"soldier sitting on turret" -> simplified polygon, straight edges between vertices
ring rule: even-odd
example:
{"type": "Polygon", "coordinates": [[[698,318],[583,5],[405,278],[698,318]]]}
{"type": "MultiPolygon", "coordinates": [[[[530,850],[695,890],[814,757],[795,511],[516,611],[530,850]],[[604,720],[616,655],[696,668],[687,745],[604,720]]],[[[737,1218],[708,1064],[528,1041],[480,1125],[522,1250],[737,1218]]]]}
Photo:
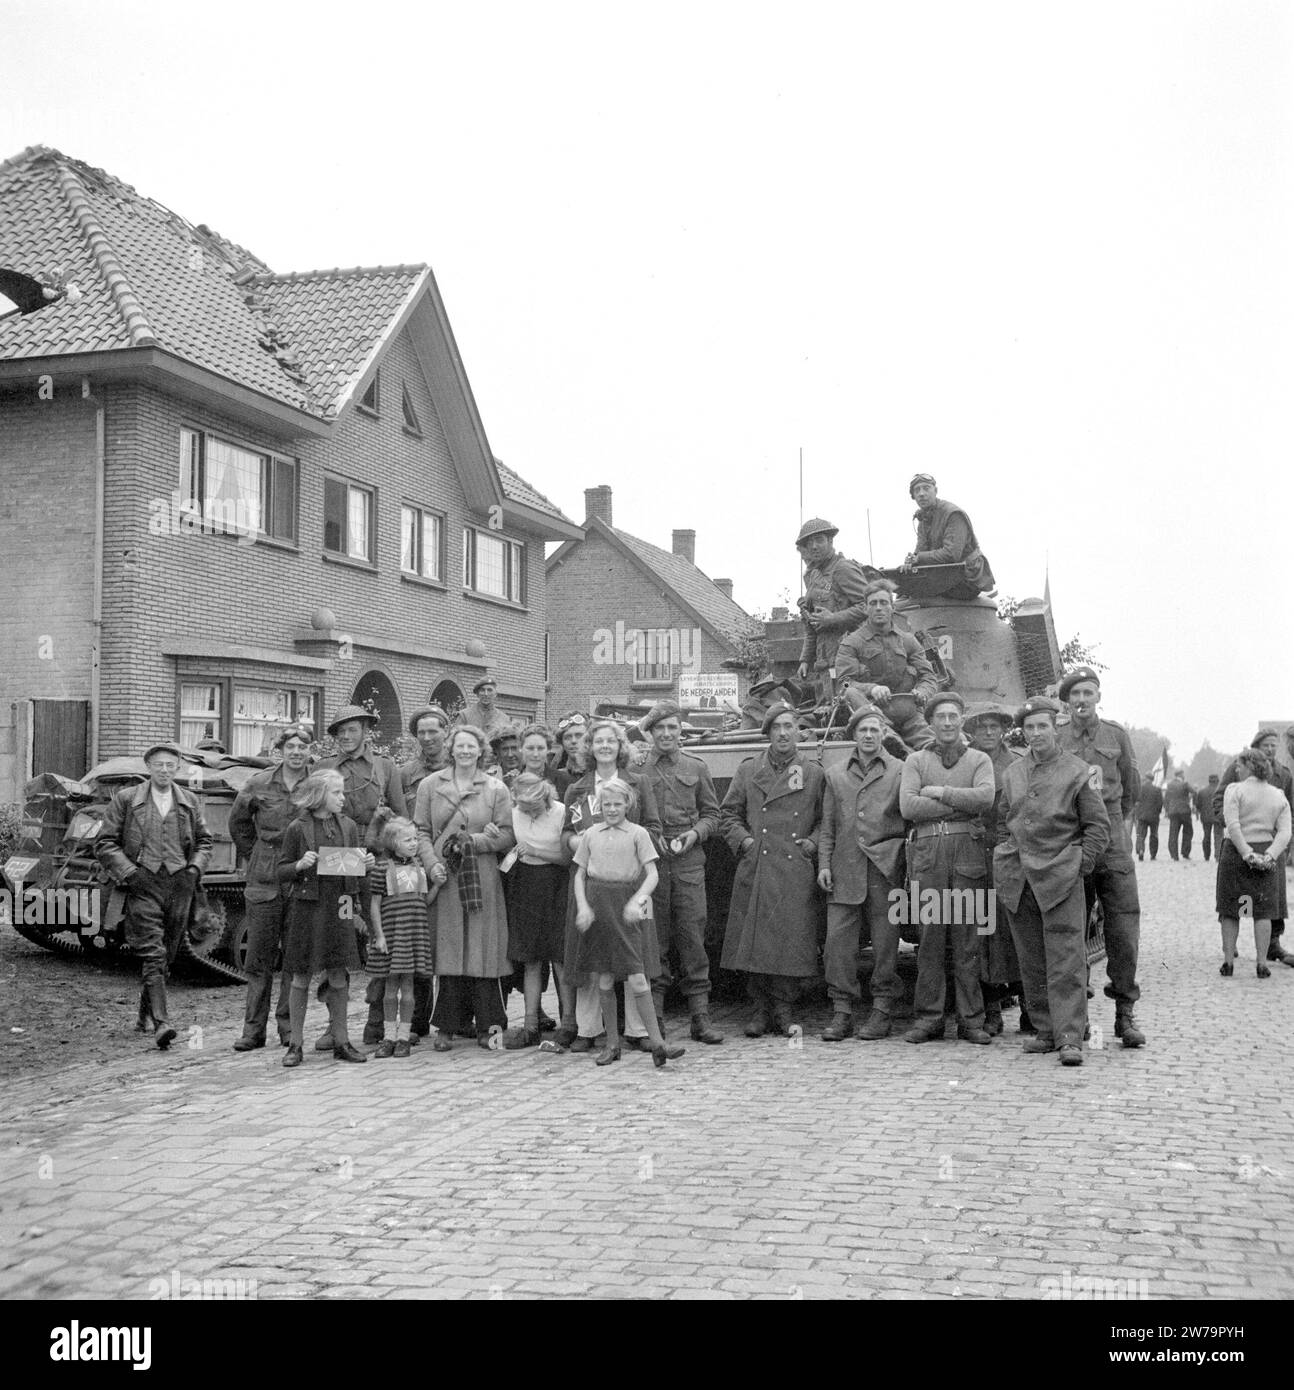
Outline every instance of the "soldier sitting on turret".
{"type": "Polygon", "coordinates": [[[916,597],[971,600],[994,591],[995,581],[987,559],[980,550],[968,514],[954,503],[938,498],[936,480],[931,474],[917,473],[910,482],[909,492],[918,505],[916,548],[904,559],[900,574],[920,574],[920,586],[911,586],[916,597]]]}
{"type": "Polygon", "coordinates": [[[870,703],[880,708],[906,746],[918,751],[934,743],[934,734],[921,713],[926,702],[935,694],[938,684],[936,674],[917,639],[909,633],[897,631],[893,624],[893,586],[889,581],[875,579],[865,589],[866,624],[842,639],[836,654],[836,672],[846,700],[854,709],[870,703]]]}

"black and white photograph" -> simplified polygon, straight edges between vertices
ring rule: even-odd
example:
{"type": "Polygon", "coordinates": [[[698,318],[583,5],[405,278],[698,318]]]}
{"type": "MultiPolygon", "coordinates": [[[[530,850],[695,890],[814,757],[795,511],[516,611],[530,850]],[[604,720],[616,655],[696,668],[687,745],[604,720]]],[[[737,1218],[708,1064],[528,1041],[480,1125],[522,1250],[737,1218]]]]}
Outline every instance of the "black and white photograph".
{"type": "Polygon", "coordinates": [[[1286,930],[1294,776],[1294,7],[1276,0],[995,0],[466,4],[6,0],[0,56],[0,577],[0,1300],[39,1303],[31,1363],[111,1362],[173,1376],[196,1368],[172,1325],[304,1334],[327,1368],[329,1302],[666,1302],[897,1302],[906,1334],[927,1302],[962,1304],[949,1370],[976,1339],[988,1375],[1022,1368],[1013,1304],[1072,1332],[1073,1365],[1246,1363],[1276,1354],[1271,1309],[1294,1284],[1294,1110],[1288,1078],[1294,939],[1286,930]]]}

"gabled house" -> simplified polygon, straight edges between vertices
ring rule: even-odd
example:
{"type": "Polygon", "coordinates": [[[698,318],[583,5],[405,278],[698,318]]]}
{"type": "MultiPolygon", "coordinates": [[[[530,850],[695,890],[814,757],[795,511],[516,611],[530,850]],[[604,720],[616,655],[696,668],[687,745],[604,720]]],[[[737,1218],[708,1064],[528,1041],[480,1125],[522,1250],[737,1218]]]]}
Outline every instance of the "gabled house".
{"type": "Polygon", "coordinates": [[[0,574],[9,606],[0,671],[0,800],[12,799],[32,770],[78,775],[99,758],[134,751],[159,738],[220,738],[232,752],[258,752],[274,724],[305,717],[321,732],[340,705],[371,700],[388,740],[401,732],[410,709],[430,698],[454,701],[487,673],[498,681],[500,706],[520,718],[544,713],[545,543],[579,539],[582,531],[492,454],[431,269],[418,265],[280,274],[204,225],[193,225],[110,175],[42,146],[0,164],[0,266],[78,290],[36,312],[0,319],[0,574]]]}
{"type": "Polygon", "coordinates": [[[550,710],[555,714],[567,709],[591,710],[601,702],[632,706],[680,694],[680,679],[687,704],[688,677],[725,674],[739,685],[733,701],[738,708],[747,691],[745,673],[724,672],[723,663],[738,658],[741,637],[760,627],[733,599],[731,580],[708,578],[695,564],[695,531],[675,529],[668,552],[612,525],[612,489],[605,485],[585,490],[586,514],[583,537],[566,541],[548,558],[550,710]]]}

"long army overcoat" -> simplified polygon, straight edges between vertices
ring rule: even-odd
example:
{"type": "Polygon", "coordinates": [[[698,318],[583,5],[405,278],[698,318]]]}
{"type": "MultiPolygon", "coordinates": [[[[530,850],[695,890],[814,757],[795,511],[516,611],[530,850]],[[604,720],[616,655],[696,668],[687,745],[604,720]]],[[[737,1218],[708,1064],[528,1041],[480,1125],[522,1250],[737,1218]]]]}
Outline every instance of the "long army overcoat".
{"type": "Polygon", "coordinates": [[[721,806],[721,830],[734,855],[740,856],[734,880],[722,956],[723,968],[763,974],[802,978],[819,974],[819,924],[824,915],[824,900],[816,885],[816,853],[824,800],[825,775],[820,765],[798,754],[781,770],[774,769],[767,753],[741,763],[721,806]],[[743,856],[740,849],[748,836],[755,842],[743,856]]]}

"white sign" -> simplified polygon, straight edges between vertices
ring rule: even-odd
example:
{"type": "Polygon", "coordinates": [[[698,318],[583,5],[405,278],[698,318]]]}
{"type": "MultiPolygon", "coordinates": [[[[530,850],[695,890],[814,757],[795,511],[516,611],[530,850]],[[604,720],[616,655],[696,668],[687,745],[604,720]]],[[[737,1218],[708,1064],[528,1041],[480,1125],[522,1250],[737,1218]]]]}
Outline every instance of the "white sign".
{"type": "Polygon", "coordinates": [[[739,698],[738,677],[736,673],[721,672],[715,674],[679,675],[678,680],[678,698],[681,706],[697,708],[712,708],[737,707],[739,698]]]}

